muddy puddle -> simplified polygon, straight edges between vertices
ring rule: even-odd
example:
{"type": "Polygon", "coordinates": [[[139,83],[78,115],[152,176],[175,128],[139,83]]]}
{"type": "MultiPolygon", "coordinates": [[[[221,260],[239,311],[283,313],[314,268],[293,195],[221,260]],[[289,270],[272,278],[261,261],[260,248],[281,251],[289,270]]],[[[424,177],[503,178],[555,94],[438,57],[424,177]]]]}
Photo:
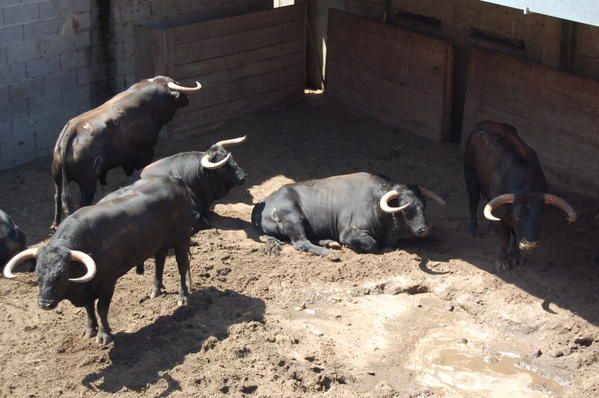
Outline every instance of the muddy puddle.
{"type": "Polygon", "coordinates": [[[366,375],[360,384],[373,387],[382,382],[399,389],[411,375],[416,375],[416,386],[428,388],[444,397],[529,397],[534,398],[563,396],[563,385],[568,384],[549,369],[544,369],[524,354],[530,351],[529,340],[524,336],[505,335],[465,314],[452,313],[452,321],[439,322],[443,313],[447,313],[447,302],[430,293],[414,295],[405,294],[393,295],[386,294],[342,298],[319,295],[319,299],[293,311],[291,324],[297,331],[304,330],[316,340],[327,341],[334,346],[337,353],[356,374],[366,375]]]}
{"type": "Polygon", "coordinates": [[[449,328],[440,328],[432,331],[418,342],[414,352],[413,358],[420,373],[419,379],[424,385],[441,389],[451,396],[462,397],[528,397],[535,398],[561,396],[564,389],[559,383],[544,375],[544,371],[533,366],[520,354],[500,351],[494,346],[498,343],[494,336],[480,331],[476,326],[461,322],[449,328]]]}

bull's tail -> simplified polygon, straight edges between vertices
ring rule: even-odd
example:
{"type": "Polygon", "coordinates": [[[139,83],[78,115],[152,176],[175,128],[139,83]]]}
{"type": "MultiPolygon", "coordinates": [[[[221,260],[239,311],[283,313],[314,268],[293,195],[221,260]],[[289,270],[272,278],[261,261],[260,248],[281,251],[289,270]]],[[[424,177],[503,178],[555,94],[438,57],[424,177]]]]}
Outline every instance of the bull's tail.
{"type": "Polygon", "coordinates": [[[70,128],[70,122],[66,124],[66,125],[60,135],[56,146],[63,145],[59,148],[60,152],[60,163],[61,171],[60,169],[61,181],[61,196],[56,199],[61,201],[65,217],[69,215],[71,209],[70,204],[71,197],[68,185],[69,181],[67,171],[67,167],[68,151],[72,141],[76,134],[75,130],[70,128]]]}
{"type": "Polygon", "coordinates": [[[264,232],[262,228],[262,215],[265,205],[265,201],[261,201],[256,204],[252,210],[251,217],[251,221],[254,226],[261,232],[264,232]]]}

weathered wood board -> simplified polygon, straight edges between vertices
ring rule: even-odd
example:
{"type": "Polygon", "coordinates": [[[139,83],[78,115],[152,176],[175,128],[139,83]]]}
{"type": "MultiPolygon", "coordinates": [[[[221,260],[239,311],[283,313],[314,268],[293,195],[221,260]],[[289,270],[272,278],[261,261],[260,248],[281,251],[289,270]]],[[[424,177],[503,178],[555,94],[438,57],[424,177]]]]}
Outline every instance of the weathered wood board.
{"type": "Polygon", "coordinates": [[[488,119],[508,123],[516,127],[522,137],[538,154],[550,183],[560,188],[592,196],[599,196],[599,82],[562,72],[506,55],[474,50],[470,61],[462,137],[464,142],[469,132],[478,121],[488,119]]]}
{"type": "Polygon", "coordinates": [[[453,55],[451,45],[445,41],[403,30],[399,28],[331,9],[329,13],[327,44],[327,65],[326,70],[327,94],[339,100],[357,111],[391,126],[406,130],[426,137],[434,141],[441,141],[449,136],[451,103],[451,86],[453,69],[453,55]]]}
{"type": "Polygon", "coordinates": [[[178,111],[174,119],[167,127],[168,136],[204,131],[244,113],[274,106],[283,102],[301,98],[305,83],[305,5],[302,4],[164,29],[136,26],[136,77],[140,79],[160,74],[171,76],[183,84],[192,85],[197,79],[203,86],[201,93],[191,97],[189,106],[178,111]]]}

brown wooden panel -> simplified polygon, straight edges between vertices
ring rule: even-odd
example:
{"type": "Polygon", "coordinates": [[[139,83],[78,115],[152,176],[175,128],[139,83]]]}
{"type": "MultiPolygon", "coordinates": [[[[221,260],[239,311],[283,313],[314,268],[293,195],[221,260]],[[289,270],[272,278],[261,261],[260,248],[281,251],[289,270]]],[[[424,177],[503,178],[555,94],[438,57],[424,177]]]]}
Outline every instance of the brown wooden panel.
{"type": "Polygon", "coordinates": [[[473,52],[470,64],[464,119],[463,139],[479,120],[490,119],[508,123],[516,127],[523,139],[537,151],[550,183],[565,189],[592,195],[599,195],[599,164],[597,160],[599,153],[599,83],[506,55],[494,54],[478,50],[473,52]]]}
{"type": "Polygon", "coordinates": [[[283,7],[276,10],[269,10],[198,23],[169,29],[167,35],[167,46],[172,47],[184,43],[205,39],[219,37],[258,29],[300,20],[304,17],[305,9],[304,5],[297,5],[295,6],[283,7]]]}
{"type": "MultiPolygon", "coordinates": [[[[172,77],[184,84],[191,84],[196,80],[202,83],[203,89],[199,94],[191,96],[189,106],[179,110],[167,128],[169,135],[203,130],[246,112],[275,104],[281,101],[302,97],[305,78],[305,5],[297,5],[209,21],[178,27],[154,30],[160,37],[156,44],[140,43],[136,45],[146,60],[160,59],[160,63],[148,61],[149,69],[155,68],[158,64],[162,66],[158,72],[172,77]]],[[[151,36],[140,30],[139,40],[146,40],[151,36]]]]}
{"type": "Polygon", "coordinates": [[[242,73],[245,68],[256,63],[266,61],[266,62],[280,58],[289,56],[293,57],[300,53],[303,54],[305,46],[304,42],[300,39],[278,45],[251,50],[221,57],[172,67],[173,75],[177,76],[181,80],[189,78],[194,79],[198,76],[202,76],[202,84],[207,84],[207,77],[213,74],[225,71],[231,73],[238,70],[242,73]]]}
{"type": "MultiPolygon", "coordinates": [[[[293,82],[302,81],[303,63],[299,64],[296,61],[295,65],[288,66],[278,69],[273,69],[260,74],[232,80],[224,81],[220,84],[212,84],[203,86],[201,95],[196,95],[190,102],[189,106],[181,109],[178,113],[181,114],[193,111],[210,106],[229,102],[238,99],[256,95],[262,92],[269,92],[275,89],[286,86],[293,82]]],[[[289,59],[284,61],[293,61],[290,56],[289,59]]]]}
{"type": "Polygon", "coordinates": [[[327,45],[327,93],[354,108],[360,112],[375,118],[386,124],[408,130],[437,141],[449,136],[450,118],[451,85],[447,84],[451,79],[453,60],[451,47],[447,42],[335,10],[329,10],[329,29],[327,45]]]}
{"type": "Polygon", "coordinates": [[[140,26],[136,26],[134,30],[134,39],[136,43],[134,51],[134,65],[135,75],[137,79],[148,78],[155,76],[157,71],[164,70],[164,61],[162,52],[163,32],[158,30],[150,29],[140,26]]]}
{"type": "Polygon", "coordinates": [[[442,106],[442,98],[438,98],[436,104],[431,104],[431,97],[420,91],[401,86],[395,82],[391,82],[376,75],[365,72],[356,78],[354,69],[349,66],[331,61],[330,67],[336,72],[328,77],[328,86],[330,90],[344,93],[343,101],[364,115],[372,116],[386,124],[393,125],[409,131],[416,131],[420,134],[435,140],[436,135],[441,128],[442,120],[437,117],[438,111],[442,106]]]}
{"type": "Polygon", "coordinates": [[[182,115],[171,122],[169,126],[169,136],[184,135],[200,132],[245,113],[268,108],[287,101],[297,101],[303,96],[304,80],[269,92],[265,92],[252,96],[235,100],[224,104],[220,104],[182,115]]]}

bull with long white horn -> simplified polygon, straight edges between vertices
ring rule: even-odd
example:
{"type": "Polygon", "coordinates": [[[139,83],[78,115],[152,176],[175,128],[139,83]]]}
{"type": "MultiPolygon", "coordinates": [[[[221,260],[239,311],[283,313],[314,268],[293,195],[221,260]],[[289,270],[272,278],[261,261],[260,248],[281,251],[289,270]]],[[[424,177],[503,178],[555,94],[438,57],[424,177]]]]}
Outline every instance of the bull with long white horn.
{"type": "Polygon", "coordinates": [[[180,275],[179,304],[186,305],[189,293],[186,284],[191,223],[191,200],[189,191],[179,179],[167,177],[141,178],[134,183],[115,192],[112,199],[104,199],[94,205],[81,208],[63,221],[45,246],[22,251],[9,261],[4,269],[4,277],[9,278],[19,277],[13,271],[22,262],[35,260],[39,286],[38,305],[45,310],[54,309],[62,300],[67,300],[77,307],[85,307],[87,315],[86,337],[96,336],[103,345],[111,340],[111,332],[108,321],[108,311],[117,280],[136,265],[142,264],[148,257],[153,257],[156,265],[156,279],[162,286],[162,272],[168,248],[174,248],[180,275]],[[96,309],[100,319],[96,319],[96,309]]]}
{"type": "Polygon", "coordinates": [[[470,231],[473,236],[479,236],[477,220],[477,208],[481,194],[489,200],[484,209],[484,215],[487,220],[500,222],[501,248],[496,264],[496,271],[500,272],[521,262],[520,251],[536,248],[539,244],[540,223],[544,207],[547,203],[564,211],[569,222],[576,221],[576,213],[571,205],[564,199],[556,195],[547,193],[547,183],[537,155],[533,149],[524,142],[513,126],[488,120],[478,123],[469,136],[466,145],[464,164],[464,171],[469,198],[471,222],[470,231]]]}
{"type": "Polygon", "coordinates": [[[413,236],[424,238],[432,231],[425,216],[426,197],[430,198],[439,203],[446,204],[440,196],[421,186],[416,185],[398,184],[385,177],[362,172],[300,182],[286,185],[275,191],[256,204],[252,212],[252,223],[260,232],[268,237],[266,251],[270,254],[275,254],[279,251],[282,239],[288,239],[296,249],[319,255],[326,255],[330,253],[329,249],[344,245],[358,252],[372,252],[387,247],[395,247],[407,230],[413,236]]]}

